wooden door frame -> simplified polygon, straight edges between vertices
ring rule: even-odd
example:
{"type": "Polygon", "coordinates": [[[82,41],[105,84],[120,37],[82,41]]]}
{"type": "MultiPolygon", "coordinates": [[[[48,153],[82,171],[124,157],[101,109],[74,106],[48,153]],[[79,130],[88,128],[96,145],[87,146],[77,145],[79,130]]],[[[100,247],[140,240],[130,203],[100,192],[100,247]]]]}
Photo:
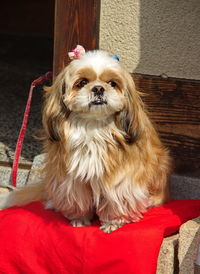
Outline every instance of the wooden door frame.
{"type": "Polygon", "coordinates": [[[83,45],[86,50],[98,49],[99,45],[99,29],[100,7],[100,0],[55,0],[55,8],[54,31],[54,46],[53,67],[53,71],[54,77],[64,68],[69,61],[67,54],[70,50],[74,48],[78,44],[83,45]]]}

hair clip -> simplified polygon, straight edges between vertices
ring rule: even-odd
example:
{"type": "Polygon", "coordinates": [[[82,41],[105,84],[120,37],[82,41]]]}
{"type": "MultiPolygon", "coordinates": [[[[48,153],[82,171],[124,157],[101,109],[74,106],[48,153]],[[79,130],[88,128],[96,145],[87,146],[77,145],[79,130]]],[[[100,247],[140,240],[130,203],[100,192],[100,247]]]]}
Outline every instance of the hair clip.
{"type": "Polygon", "coordinates": [[[117,60],[118,61],[119,61],[119,57],[117,55],[113,55],[113,58],[117,60]]]}
{"type": "Polygon", "coordinates": [[[68,52],[68,55],[71,60],[76,59],[80,59],[82,55],[83,56],[85,54],[85,50],[81,45],[77,45],[75,49],[74,49],[70,52],[68,52]]]}

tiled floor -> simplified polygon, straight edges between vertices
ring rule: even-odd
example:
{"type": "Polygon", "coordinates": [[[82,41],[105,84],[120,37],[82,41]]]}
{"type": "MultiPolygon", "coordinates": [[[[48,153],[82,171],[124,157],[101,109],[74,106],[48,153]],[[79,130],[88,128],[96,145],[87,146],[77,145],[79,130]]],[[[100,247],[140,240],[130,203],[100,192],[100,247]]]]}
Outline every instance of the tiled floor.
{"type": "MultiPolygon", "coordinates": [[[[12,162],[17,139],[22,121],[30,85],[32,81],[52,68],[52,48],[53,42],[50,38],[36,37],[28,37],[0,34],[0,114],[0,162],[12,162]]],[[[42,88],[40,85],[34,92],[30,116],[20,161],[22,163],[30,163],[37,154],[41,153],[41,144],[33,138],[33,135],[37,135],[38,131],[41,127],[41,116],[42,94],[42,88]]]]}

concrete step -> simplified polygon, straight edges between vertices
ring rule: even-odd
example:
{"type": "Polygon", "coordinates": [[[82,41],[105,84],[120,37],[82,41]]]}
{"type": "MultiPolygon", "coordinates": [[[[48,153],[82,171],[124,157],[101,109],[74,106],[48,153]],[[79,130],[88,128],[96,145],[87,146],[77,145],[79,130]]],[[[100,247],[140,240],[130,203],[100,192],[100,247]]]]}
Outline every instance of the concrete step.
{"type": "Polygon", "coordinates": [[[157,269],[156,274],[175,274],[179,273],[177,271],[179,263],[178,260],[178,249],[179,239],[179,235],[178,233],[175,235],[167,237],[164,239],[160,249],[157,266],[157,269]]]}
{"type": "MultiPolygon", "coordinates": [[[[180,229],[178,256],[179,264],[179,274],[191,274],[195,273],[194,270],[194,264],[196,260],[197,254],[197,248],[200,244],[200,217],[197,218],[189,221],[182,225],[180,229]]],[[[199,266],[199,271],[200,269],[200,264],[199,266]]]]}
{"type": "MultiPolygon", "coordinates": [[[[12,169],[9,167],[0,166],[0,185],[3,186],[11,185],[12,183],[11,173],[12,169]]],[[[29,174],[30,170],[26,169],[18,169],[17,180],[17,185],[20,186],[25,185],[28,179],[29,174]]]]}

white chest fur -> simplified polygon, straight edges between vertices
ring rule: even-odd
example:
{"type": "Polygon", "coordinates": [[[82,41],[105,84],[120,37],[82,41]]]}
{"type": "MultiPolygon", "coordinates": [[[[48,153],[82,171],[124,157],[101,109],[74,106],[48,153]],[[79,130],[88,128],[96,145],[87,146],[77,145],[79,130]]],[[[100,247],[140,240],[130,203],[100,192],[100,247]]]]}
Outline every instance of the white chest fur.
{"type": "Polygon", "coordinates": [[[112,135],[112,131],[113,129],[117,130],[113,121],[112,120],[105,122],[97,120],[92,121],[87,119],[74,119],[74,116],[68,133],[69,138],[68,143],[70,151],[71,159],[70,157],[69,173],[73,173],[73,176],[81,178],[83,180],[90,180],[95,178],[98,179],[103,175],[106,158],[107,150],[107,144],[111,142],[115,145],[115,141],[112,135]]]}

